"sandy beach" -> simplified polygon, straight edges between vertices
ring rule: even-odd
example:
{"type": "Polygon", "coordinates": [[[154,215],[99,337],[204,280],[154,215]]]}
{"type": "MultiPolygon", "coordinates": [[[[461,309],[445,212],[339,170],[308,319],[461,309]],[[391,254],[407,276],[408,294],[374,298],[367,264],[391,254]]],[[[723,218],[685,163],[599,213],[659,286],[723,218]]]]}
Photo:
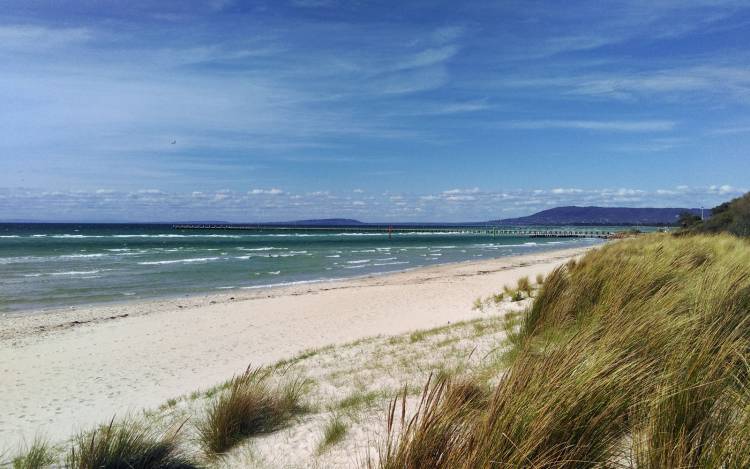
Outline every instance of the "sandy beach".
{"type": "Polygon", "coordinates": [[[167,399],[212,386],[253,365],[265,365],[310,348],[349,342],[362,337],[399,334],[417,329],[435,327],[480,316],[484,313],[471,308],[475,299],[495,293],[521,277],[542,274],[591,248],[580,248],[482,261],[435,266],[392,274],[332,282],[259,289],[231,290],[226,293],[86,307],[0,318],[0,367],[2,371],[0,411],[0,448],[9,448],[40,433],[55,441],[63,440],[77,431],[118,416],[158,406],[167,399]]]}

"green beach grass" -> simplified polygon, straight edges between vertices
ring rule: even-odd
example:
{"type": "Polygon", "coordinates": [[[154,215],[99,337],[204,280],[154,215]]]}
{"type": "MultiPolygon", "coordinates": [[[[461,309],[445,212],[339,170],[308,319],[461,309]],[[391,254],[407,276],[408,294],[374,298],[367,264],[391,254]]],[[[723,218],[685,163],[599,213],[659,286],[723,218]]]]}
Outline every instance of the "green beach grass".
{"type": "Polygon", "coordinates": [[[506,467],[629,467],[650,468],[673,467],[747,467],[750,463],[750,388],[748,384],[750,346],[750,242],[726,235],[685,237],[653,235],[607,245],[551,273],[510,339],[511,347],[507,352],[509,366],[487,400],[467,401],[464,394],[451,391],[455,386],[466,387],[468,382],[480,388],[482,383],[470,374],[460,381],[440,380],[428,384],[417,412],[400,420],[394,411],[400,408],[395,399],[388,417],[389,435],[372,466],[383,468],[469,468],[499,465],[506,467]]]}

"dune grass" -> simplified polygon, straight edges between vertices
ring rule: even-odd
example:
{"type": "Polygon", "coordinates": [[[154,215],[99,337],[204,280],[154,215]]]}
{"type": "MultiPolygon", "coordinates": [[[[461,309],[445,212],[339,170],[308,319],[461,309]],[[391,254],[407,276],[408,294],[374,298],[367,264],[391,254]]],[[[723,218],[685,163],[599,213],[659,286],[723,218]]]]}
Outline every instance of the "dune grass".
{"type": "Polygon", "coordinates": [[[517,286],[516,290],[519,291],[524,292],[529,296],[531,295],[532,291],[532,286],[528,276],[524,276],[526,277],[522,277],[517,280],[517,286]]]}
{"type": "Polygon", "coordinates": [[[323,430],[323,437],[318,448],[318,454],[322,453],[327,449],[343,440],[345,437],[348,430],[348,425],[339,414],[333,414],[329,421],[326,424],[323,430]]]}
{"type": "Polygon", "coordinates": [[[181,428],[167,434],[158,433],[144,424],[131,420],[115,422],[113,418],[109,424],[79,435],[75,439],[66,460],[66,467],[73,469],[129,469],[133,468],[150,469],[190,469],[200,467],[183,453],[177,442],[177,436],[181,428]]]}
{"type": "Polygon", "coordinates": [[[542,274],[537,274],[535,278],[536,283],[538,286],[542,286],[544,282],[544,275],[542,274]]]}
{"type": "MultiPolygon", "coordinates": [[[[419,407],[411,418],[394,419],[398,402],[394,399],[388,418],[389,435],[373,465],[383,468],[553,467],[558,468],[615,466],[650,468],[673,467],[748,467],[750,458],[750,242],[728,236],[674,238],[667,235],[654,235],[610,244],[556,270],[547,277],[532,306],[510,329],[509,367],[487,399],[467,399],[450,376],[427,384],[419,407]]],[[[481,395],[481,380],[471,376],[461,378],[461,389],[473,389],[481,395]]]]}
{"type": "Polygon", "coordinates": [[[276,384],[270,382],[271,369],[258,368],[248,370],[230,381],[226,389],[222,392],[209,404],[205,418],[199,421],[196,427],[202,447],[209,456],[217,455],[225,452],[250,436],[274,431],[286,423],[295,415],[305,411],[301,401],[306,385],[306,381],[295,377],[276,384]]]}
{"type": "Polygon", "coordinates": [[[13,469],[37,469],[49,467],[57,460],[56,455],[54,450],[46,439],[37,436],[30,445],[25,445],[13,459],[12,464],[13,469]]]}

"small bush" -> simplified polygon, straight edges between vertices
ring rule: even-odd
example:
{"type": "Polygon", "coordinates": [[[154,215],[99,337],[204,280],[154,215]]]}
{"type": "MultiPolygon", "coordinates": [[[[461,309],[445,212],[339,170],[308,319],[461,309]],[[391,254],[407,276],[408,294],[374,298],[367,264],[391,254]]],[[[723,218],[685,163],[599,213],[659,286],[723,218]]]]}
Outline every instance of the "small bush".
{"type": "Polygon", "coordinates": [[[537,274],[535,279],[538,286],[542,286],[544,283],[544,275],[542,274],[537,274]]]}
{"type": "Polygon", "coordinates": [[[503,293],[496,293],[491,296],[491,300],[496,304],[497,304],[501,303],[504,297],[503,293]]]}
{"type": "Polygon", "coordinates": [[[48,467],[54,463],[56,458],[52,449],[47,441],[37,436],[31,445],[23,448],[20,454],[15,457],[12,462],[13,469],[36,469],[48,467]]]}
{"type": "Polygon", "coordinates": [[[511,301],[516,302],[520,301],[524,299],[524,297],[520,290],[516,290],[511,296],[511,301]]]}
{"type": "Polygon", "coordinates": [[[346,424],[338,414],[334,414],[330,420],[326,424],[323,431],[323,438],[318,449],[319,453],[321,453],[331,446],[336,444],[345,438],[348,428],[346,424]]]}
{"type": "Polygon", "coordinates": [[[480,298],[476,298],[472,306],[472,310],[476,310],[481,311],[484,309],[484,305],[482,299],[480,298]]]}
{"type": "Polygon", "coordinates": [[[297,378],[273,387],[269,382],[270,370],[259,368],[254,370],[248,369],[244,374],[237,376],[231,380],[227,390],[223,392],[209,405],[206,417],[197,424],[199,439],[206,453],[210,455],[216,455],[224,452],[250,436],[274,431],[285,423],[294,415],[305,410],[300,403],[307,381],[297,378]]]}
{"type": "Polygon", "coordinates": [[[67,467],[74,469],[129,469],[133,468],[152,469],[189,469],[199,467],[182,453],[177,444],[176,437],[180,429],[170,434],[160,434],[137,422],[130,420],[115,423],[113,418],[109,425],[98,428],[90,432],[80,434],[74,441],[67,459],[67,467]]]}

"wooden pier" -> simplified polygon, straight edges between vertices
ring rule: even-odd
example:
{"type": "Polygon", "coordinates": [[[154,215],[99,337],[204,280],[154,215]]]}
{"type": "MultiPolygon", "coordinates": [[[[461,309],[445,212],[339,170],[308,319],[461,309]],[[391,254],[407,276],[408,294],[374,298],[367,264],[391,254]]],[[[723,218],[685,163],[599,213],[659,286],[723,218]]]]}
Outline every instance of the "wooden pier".
{"type": "Polygon", "coordinates": [[[558,228],[536,228],[466,225],[380,225],[370,224],[358,226],[320,226],[298,225],[275,225],[271,224],[261,225],[210,224],[179,224],[172,227],[177,230],[224,230],[247,231],[263,233],[282,233],[291,231],[317,233],[322,232],[357,232],[395,234],[418,233],[439,233],[462,234],[480,236],[493,236],[543,238],[600,238],[605,239],[613,237],[616,232],[610,231],[583,228],[579,229],[571,228],[562,229],[558,228]]]}

